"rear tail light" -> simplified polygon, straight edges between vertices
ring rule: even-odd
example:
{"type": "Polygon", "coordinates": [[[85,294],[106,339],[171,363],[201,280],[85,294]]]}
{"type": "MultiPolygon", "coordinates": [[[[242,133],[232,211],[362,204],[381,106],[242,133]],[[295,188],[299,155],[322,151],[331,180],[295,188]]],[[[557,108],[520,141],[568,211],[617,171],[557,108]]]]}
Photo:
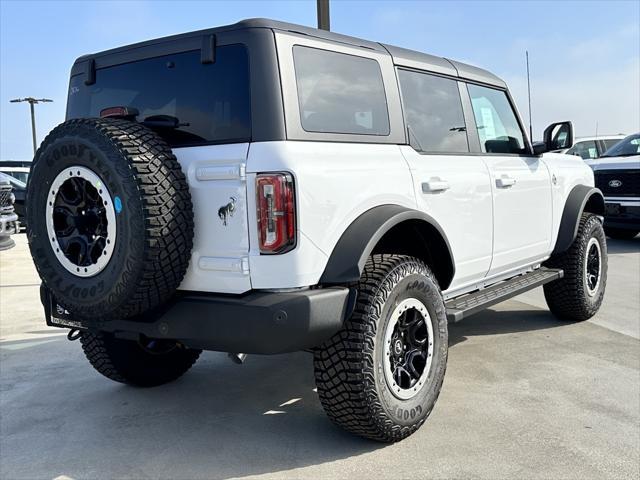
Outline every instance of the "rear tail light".
{"type": "Polygon", "coordinates": [[[257,174],[256,181],[257,205],[257,214],[259,245],[261,253],[270,254],[287,252],[295,247],[296,240],[295,194],[292,175],[282,173],[257,174]]]}

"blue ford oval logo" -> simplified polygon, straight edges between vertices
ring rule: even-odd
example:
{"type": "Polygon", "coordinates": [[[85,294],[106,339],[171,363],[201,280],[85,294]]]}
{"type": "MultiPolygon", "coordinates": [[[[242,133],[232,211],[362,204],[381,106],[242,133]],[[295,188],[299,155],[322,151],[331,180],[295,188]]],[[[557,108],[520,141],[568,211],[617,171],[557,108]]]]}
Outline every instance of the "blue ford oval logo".
{"type": "Polygon", "coordinates": [[[622,181],[615,179],[610,181],[609,181],[608,185],[613,188],[617,188],[621,186],[622,186],[622,181]]]}

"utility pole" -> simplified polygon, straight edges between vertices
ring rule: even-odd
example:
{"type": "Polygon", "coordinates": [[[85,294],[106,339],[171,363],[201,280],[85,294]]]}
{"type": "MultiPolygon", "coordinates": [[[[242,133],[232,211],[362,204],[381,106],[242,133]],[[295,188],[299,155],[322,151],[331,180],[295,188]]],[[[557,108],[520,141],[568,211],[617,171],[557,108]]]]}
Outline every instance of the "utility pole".
{"type": "Polygon", "coordinates": [[[533,142],[532,123],[531,100],[530,76],[529,67],[529,60],[528,49],[526,52],[526,61],[527,75],[528,97],[528,105],[529,121],[530,141],[533,142]]]}
{"type": "Polygon", "coordinates": [[[53,100],[44,98],[40,99],[36,99],[32,97],[27,97],[20,99],[14,99],[10,100],[10,103],[15,103],[28,102],[30,106],[31,121],[32,133],[33,151],[35,156],[37,148],[36,133],[35,114],[35,110],[34,105],[40,103],[54,102],[53,100]]]}
{"type": "Polygon", "coordinates": [[[317,0],[317,16],[318,28],[328,31],[330,30],[330,13],[329,0],[317,0]]]}

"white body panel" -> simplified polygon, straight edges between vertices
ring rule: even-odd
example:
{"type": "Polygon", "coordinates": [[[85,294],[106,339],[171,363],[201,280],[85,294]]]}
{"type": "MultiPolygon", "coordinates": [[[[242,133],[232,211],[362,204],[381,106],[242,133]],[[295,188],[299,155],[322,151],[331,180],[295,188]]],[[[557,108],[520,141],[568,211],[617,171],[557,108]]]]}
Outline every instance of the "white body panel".
{"type": "Polygon", "coordinates": [[[551,251],[556,242],[559,230],[562,215],[566,201],[572,189],[577,185],[581,185],[594,186],[594,177],[593,172],[589,166],[579,157],[575,156],[555,153],[547,153],[543,155],[542,159],[547,166],[551,175],[552,209],[551,251]]]}
{"type": "Polygon", "coordinates": [[[579,184],[593,185],[593,172],[579,157],[548,153],[542,158],[471,155],[420,155],[408,146],[344,143],[283,141],[174,149],[188,180],[194,206],[195,234],[191,263],[180,289],[206,292],[243,293],[252,289],[283,289],[316,286],[338,240],[350,224],[364,212],[379,205],[393,204],[424,211],[438,222],[447,236],[455,260],[456,274],[445,296],[457,295],[537,265],[548,257],[554,246],[566,198],[573,187],[579,184]],[[295,250],[279,255],[261,255],[258,248],[255,193],[255,175],[262,172],[291,172],[295,183],[298,239],[295,250]],[[232,199],[236,198],[234,214],[228,217],[226,227],[217,212],[232,199]],[[515,186],[497,189],[496,180],[506,174],[516,179],[515,186]],[[449,184],[443,192],[429,192],[423,183],[439,186],[435,180],[449,184]]]}
{"type": "MultiPolygon", "coordinates": [[[[257,229],[255,219],[255,208],[249,208],[251,248],[250,263],[253,288],[287,288],[309,286],[317,283],[323,271],[329,256],[344,231],[361,214],[378,205],[395,204],[415,209],[416,204],[410,172],[398,146],[367,144],[287,141],[258,143],[251,144],[247,165],[247,171],[252,179],[254,173],[285,171],[293,174],[296,192],[298,231],[298,246],[291,252],[281,255],[260,255],[257,246],[257,229]]],[[[255,199],[254,182],[249,180],[248,199],[255,199]]]]}
{"type": "Polygon", "coordinates": [[[402,146],[401,150],[410,167],[418,208],[433,217],[447,234],[456,267],[455,277],[450,289],[477,281],[485,277],[491,265],[493,238],[493,210],[491,184],[489,171],[482,157],[478,155],[422,155],[409,146],[402,146]]]}
{"type": "Polygon", "coordinates": [[[247,206],[245,165],[249,144],[245,143],[173,149],[187,179],[193,204],[194,220],[194,241],[190,265],[183,281],[179,288],[183,290],[214,292],[241,293],[251,289],[248,255],[249,251],[249,229],[247,217],[247,206]],[[226,226],[219,214],[219,209],[228,205],[233,203],[233,211],[229,213],[226,226]]]}
{"type": "Polygon", "coordinates": [[[496,275],[513,269],[528,263],[539,261],[547,257],[551,249],[552,208],[551,189],[551,178],[546,165],[539,157],[487,155],[484,159],[491,173],[491,184],[493,192],[494,216],[494,240],[493,257],[489,274],[496,275]]]}

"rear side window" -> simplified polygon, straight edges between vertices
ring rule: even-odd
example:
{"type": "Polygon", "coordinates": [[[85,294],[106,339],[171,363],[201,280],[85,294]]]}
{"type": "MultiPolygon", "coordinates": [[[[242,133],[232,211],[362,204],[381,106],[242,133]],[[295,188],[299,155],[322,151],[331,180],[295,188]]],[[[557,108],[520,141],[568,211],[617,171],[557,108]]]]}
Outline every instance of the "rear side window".
{"type": "Polygon", "coordinates": [[[403,108],[410,137],[410,143],[417,150],[427,152],[468,152],[469,150],[463,111],[457,81],[432,75],[404,70],[398,71],[402,96],[403,108]]]}
{"type": "Polygon", "coordinates": [[[498,90],[476,85],[468,84],[468,90],[470,95],[482,151],[489,153],[522,154],[528,153],[525,144],[523,134],[514,111],[504,91],[498,90]]]}
{"type": "Polygon", "coordinates": [[[372,59],[301,46],[294,46],[293,51],[294,63],[301,123],[304,130],[310,132],[376,135],[388,135],[390,130],[388,112],[382,76],[378,62],[372,59]]]}
{"type": "MultiPolygon", "coordinates": [[[[172,146],[184,146],[249,141],[251,136],[251,119],[248,56],[245,47],[239,44],[217,47],[215,63],[202,65],[200,50],[147,59],[96,70],[96,84],[88,86],[84,85],[85,75],[74,76],[71,80],[67,112],[67,118],[100,117],[100,111],[108,107],[123,106],[136,108],[139,112],[138,121],[153,120],[167,116],[177,119],[177,127],[156,128],[157,132],[172,146]]],[[[164,117],[163,124],[172,125],[164,117]]]]}

